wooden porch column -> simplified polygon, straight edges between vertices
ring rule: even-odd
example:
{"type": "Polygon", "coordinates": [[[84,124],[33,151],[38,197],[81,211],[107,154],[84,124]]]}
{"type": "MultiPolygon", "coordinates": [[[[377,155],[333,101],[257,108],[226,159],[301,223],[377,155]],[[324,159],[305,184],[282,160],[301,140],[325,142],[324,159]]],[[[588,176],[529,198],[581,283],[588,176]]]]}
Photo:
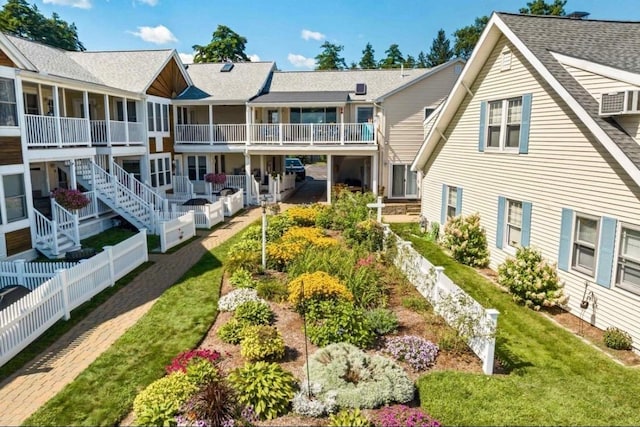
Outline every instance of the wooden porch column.
{"type": "Polygon", "coordinates": [[[126,146],[130,146],[129,141],[130,143],[129,136],[128,119],[127,98],[123,98],[123,120],[125,124],[125,138],[126,146]]]}
{"type": "Polygon", "coordinates": [[[371,182],[372,190],[373,194],[377,196],[378,194],[378,184],[379,156],[377,152],[376,153],[372,155],[371,176],[371,182]]]}
{"type": "Polygon", "coordinates": [[[331,196],[332,184],[333,177],[332,176],[332,156],[331,154],[327,154],[327,182],[326,186],[327,186],[326,190],[327,194],[327,203],[331,204],[332,200],[331,196]]]}
{"type": "Polygon", "coordinates": [[[70,185],[71,189],[77,189],[77,185],[76,166],[76,160],[72,158],[69,162],[70,176],[70,185]]]}
{"type": "Polygon", "coordinates": [[[260,177],[259,182],[261,186],[263,184],[264,176],[266,175],[265,164],[265,160],[264,155],[261,154],[260,157],[260,177]]]}
{"type": "Polygon", "coordinates": [[[210,104],[208,107],[209,125],[209,131],[210,135],[209,139],[210,145],[213,145],[214,139],[214,134],[213,113],[213,105],[210,104]]]}
{"type": "Polygon", "coordinates": [[[246,133],[246,145],[250,145],[251,139],[250,134],[251,136],[251,127],[253,115],[253,108],[246,105],[245,110],[246,133]]]}
{"type": "Polygon", "coordinates": [[[58,87],[53,85],[53,105],[54,111],[53,111],[55,123],[56,132],[56,136],[58,141],[58,147],[62,147],[62,137],[60,117],[59,100],[58,87]]]}
{"type": "Polygon", "coordinates": [[[252,198],[252,185],[251,156],[246,151],[244,154],[244,160],[246,180],[245,191],[247,197],[246,198],[247,205],[251,204],[252,198]]]}
{"type": "Polygon", "coordinates": [[[345,136],[344,125],[344,107],[339,107],[340,113],[340,141],[341,145],[344,145],[345,136]]]}
{"type": "Polygon", "coordinates": [[[83,91],[83,114],[86,120],[86,124],[88,132],[88,142],[92,142],[91,139],[91,126],[90,117],[89,106],[88,93],[87,91],[83,91]]]}
{"type": "Polygon", "coordinates": [[[105,120],[105,124],[106,130],[105,128],[107,146],[111,147],[111,142],[110,121],[110,117],[109,102],[108,95],[104,94],[104,102],[105,120]]]}

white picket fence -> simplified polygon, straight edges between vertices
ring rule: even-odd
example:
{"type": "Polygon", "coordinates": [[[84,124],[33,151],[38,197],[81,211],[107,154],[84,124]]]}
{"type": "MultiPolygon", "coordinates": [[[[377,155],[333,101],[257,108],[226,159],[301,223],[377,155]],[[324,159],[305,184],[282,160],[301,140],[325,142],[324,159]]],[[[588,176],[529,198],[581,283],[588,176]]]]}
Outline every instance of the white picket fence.
{"type": "Polygon", "coordinates": [[[163,253],[175,246],[194,237],[196,233],[195,217],[193,209],[175,218],[167,218],[173,216],[172,212],[163,213],[163,217],[160,218],[159,227],[160,234],[161,252],[163,253]]]}
{"type": "Polygon", "coordinates": [[[241,188],[235,193],[228,196],[222,196],[218,199],[223,203],[224,209],[224,216],[232,216],[243,208],[244,204],[244,192],[241,188]]]}
{"type": "Polygon", "coordinates": [[[394,236],[397,242],[398,254],[395,259],[396,266],[401,269],[407,278],[416,288],[432,305],[437,313],[442,316],[449,325],[457,329],[461,336],[465,338],[468,345],[483,362],[483,372],[489,375],[493,373],[495,342],[495,337],[499,312],[494,309],[486,309],[454,283],[445,275],[443,267],[435,266],[423,257],[412,247],[411,243],[402,239],[385,226],[385,234],[394,236]]]}
{"type": "Polygon", "coordinates": [[[208,229],[217,224],[224,221],[224,206],[221,200],[203,205],[198,205],[184,206],[180,204],[171,204],[171,210],[173,217],[170,219],[174,219],[190,211],[194,211],[194,219],[196,228],[203,228],[208,229]]]}
{"type": "Polygon", "coordinates": [[[71,268],[77,264],[73,262],[27,262],[24,260],[17,260],[12,262],[0,262],[0,288],[12,285],[21,285],[26,287],[32,291],[46,281],[52,278],[58,270],[71,268]]]}
{"type": "Polygon", "coordinates": [[[57,270],[53,276],[22,298],[0,312],[0,366],[8,361],[60,319],[68,320],[72,310],[88,300],[148,260],[146,230],[143,229],[136,235],[112,247],[105,247],[104,251],[69,268],[57,270]]]}

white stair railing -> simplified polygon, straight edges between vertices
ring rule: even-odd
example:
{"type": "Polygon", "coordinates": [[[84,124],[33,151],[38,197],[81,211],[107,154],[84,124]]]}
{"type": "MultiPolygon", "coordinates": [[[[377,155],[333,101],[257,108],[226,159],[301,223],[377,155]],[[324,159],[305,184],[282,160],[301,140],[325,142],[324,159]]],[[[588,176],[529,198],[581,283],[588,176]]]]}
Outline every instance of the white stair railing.
{"type": "Polygon", "coordinates": [[[129,173],[116,163],[112,161],[111,169],[111,173],[115,176],[118,181],[147,203],[152,204],[159,210],[168,211],[168,201],[162,196],[152,187],[135,178],[133,174],[129,173]]]}
{"type": "Polygon", "coordinates": [[[57,234],[55,231],[57,227],[54,221],[51,221],[38,211],[34,209],[35,219],[36,247],[41,243],[46,248],[50,249],[53,255],[59,255],[58,238],[57,234]]]}
{"type": "Polygon", "coordinates": [[[71,240],[74,246],[80,246],[79,221],[78,215],[69,211],[59,204],[52,197],[51,201],[52,217],[54,223],[57,224],[56,232],[64,235],[71,240]]]}
{"type": "Polygon", "coordinates": [[[173,188],[174,194],[187,194],[191,195],[194,194],[194,187],[192,183],[187,176],[181,176],[173,175],[173,188]]]}

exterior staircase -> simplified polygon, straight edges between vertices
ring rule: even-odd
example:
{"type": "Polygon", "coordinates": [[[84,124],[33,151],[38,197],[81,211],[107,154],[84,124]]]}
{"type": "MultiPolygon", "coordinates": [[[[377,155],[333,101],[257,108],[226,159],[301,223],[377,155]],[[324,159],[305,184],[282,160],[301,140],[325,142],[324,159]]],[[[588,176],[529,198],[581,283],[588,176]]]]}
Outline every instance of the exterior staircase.
{"type": "Polygon", "coordinates": [[[35,248],[45,256],[51,259],[62,258],[66,252],[72,251],[80,249],[79,224],[78,215],[71,212],[62,207],[52,198],[51,203],[52,220],[50,219],[37,210],[34,210],[36,226],[35,248]]]}

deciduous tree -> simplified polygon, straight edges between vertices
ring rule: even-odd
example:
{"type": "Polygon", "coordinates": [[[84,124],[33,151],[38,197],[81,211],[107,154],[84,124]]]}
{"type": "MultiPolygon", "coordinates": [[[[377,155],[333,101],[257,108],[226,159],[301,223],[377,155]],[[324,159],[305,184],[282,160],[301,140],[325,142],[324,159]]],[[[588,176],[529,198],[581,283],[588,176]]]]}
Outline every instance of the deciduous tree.
{"type": "Polygon", "coordinates": [[[221,62],[251,62],[245,52],[245,46],[247,42],[246,38],[241,36],[226,26],[222,25],[218,25],[217,29],[212,34],[212,39],[210,43],[206,45],[194,45],[194,63],[221,62]]]}
{"type": "Polygon", "coordinates": [[[547,15],[564,16],[565,14],[564,6],[565,6],[568,0],[554,0],[553,3],[547,3],[543,0],[532,0],[534,1],[527,2],[527,6],[520,9],[519,12],[522,14],[547,15]]]}
{"type": "Polygon", "coordinates": [[[474,24],[459,29],[454,32],[454,38],[455,38],[453,51],[455,56],[465,59],[469,58],[481,34],[488,23],[489,17],[487,16],[481,16],[483,17],[476,18],[474,24]]]}

